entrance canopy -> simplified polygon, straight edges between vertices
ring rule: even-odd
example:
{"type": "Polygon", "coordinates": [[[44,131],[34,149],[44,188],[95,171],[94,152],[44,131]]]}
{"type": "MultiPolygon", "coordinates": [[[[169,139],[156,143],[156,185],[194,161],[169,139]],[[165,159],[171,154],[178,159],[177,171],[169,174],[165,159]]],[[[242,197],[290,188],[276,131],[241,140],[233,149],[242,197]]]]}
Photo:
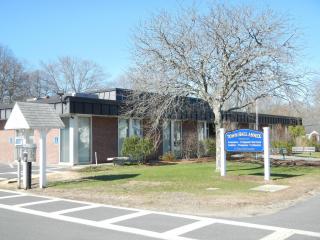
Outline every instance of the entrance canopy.
{"type": "MultiPolygon", "coordinates": [[[[62,121],[51,105],[47,104],[34,103],[26,102],[17,102],[14,106],[10,116],[6,123],[5,128],[7,130],[36,129],[40,129],[40,155],[39,159],[40,165],[39,184],[40,188],[46,187],[46,139],[47,131],[50,129],[64,128],[64,125],[62,121]]],[[[26,179],[26,176],[23,177],[26,179]]]]}
{"type": "Polygon", "coordinates": [[[51,105],[47,104],[34,103],[24,102],[17,102],[14,106],[9,118],[6,123],[5,128],[6,130],[13,129],[15,130],[20,129],[45,129],[60,128],[64,128],[64,125],[62,121],[51,105]]]}

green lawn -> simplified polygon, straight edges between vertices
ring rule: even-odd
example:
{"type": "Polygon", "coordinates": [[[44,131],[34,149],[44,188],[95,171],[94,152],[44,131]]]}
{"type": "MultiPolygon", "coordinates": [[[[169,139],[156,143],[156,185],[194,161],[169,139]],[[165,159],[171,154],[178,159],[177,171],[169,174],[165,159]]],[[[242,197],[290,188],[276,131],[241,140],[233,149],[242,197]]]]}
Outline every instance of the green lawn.
{"type": "Polygon", "coordinates": [[[314,152],[310,153],[306,153],[296,154],[296,156],[303,157],[309,157],[320,158],[320,152],[314,152]]]}
{"type": "MultiPolygon", "coordinates": [[[[94,189],[100,192],[119,194],[129,193],[132,194],[140,194],[166,192],[183,192],[201,194],[215,194],[238,193],[248,193],[250,188],[263,184],[263,166],[256,164],[233,162],[228,161],[227,170],[227,177],[223,178],[216,172],[214,162],[202,163],[192,163],[158,166],[147,166],[143,165],[129,166],[107,166],[89,167],[78,171],[81,177],[76,180],[62,181],[51,182],[49,187],[60,189],[70,189],[87,190],[94,189]],[[221,188],[217,191],[207,191],[206,189],[212,187],[221,188]]],[[[289,167],[272,167],[272,179],[282,183],[290,183],[291,179],[294,179],[305,176],[320,176],[320,168],[314,167],[289,167]]]]}

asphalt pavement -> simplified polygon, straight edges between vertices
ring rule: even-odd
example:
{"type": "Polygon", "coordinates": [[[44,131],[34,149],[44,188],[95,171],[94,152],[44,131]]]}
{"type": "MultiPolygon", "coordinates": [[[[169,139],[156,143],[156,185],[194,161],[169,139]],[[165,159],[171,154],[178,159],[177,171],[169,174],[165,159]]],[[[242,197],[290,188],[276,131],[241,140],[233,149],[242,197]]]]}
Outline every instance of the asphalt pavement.
{"type": "Polygon", "coordinates": [[[188,240],[192,239],[207,240],[249,240],[258,239],[265,240],[300,239],[305,240],[320,239],[320,195],[316,196],[309,200],[292,207],[271,215],[258,217],[238,219],[229,219],[211,218],[162,212],[120,207],[44,196],[32,195],[25,191],[9,191],[0,189],[0,240],[40,240],[62,239],[66,240],[83,239],[97,240],[102,239],[120,240],[125,239],[165,239],[188,240]]]}
{"type": "MultiPolygon", "coordinates": [[[[17,178],[17,167],[14,163],[14,165],[2,164],[0,162],[0,181],[4,181],[12,179],[17,178]]],[[[63,171],[70,169],[68,167],[54,166],[47,166],[47,173],[51,173],[63,171]]],[[[35,164],[33,162],[32,167],[32,174],[35,175],[39,174],[39,167],[35,164]]]]}

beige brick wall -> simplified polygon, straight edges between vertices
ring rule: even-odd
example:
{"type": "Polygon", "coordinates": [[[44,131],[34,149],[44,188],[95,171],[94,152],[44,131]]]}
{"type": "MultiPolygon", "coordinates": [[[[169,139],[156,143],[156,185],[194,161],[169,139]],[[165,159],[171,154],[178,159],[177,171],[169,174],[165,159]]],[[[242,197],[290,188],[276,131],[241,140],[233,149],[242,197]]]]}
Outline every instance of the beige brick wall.
{"type": "MultiPolygon", "coordinates": [[[[59,129],[51,129],[47,134],[46,144],[47,158],[47,164],[58,164],[59,162],[59,144],[54,144],[54,139],[55,137],[59,137],[59,129]]],[[[36,157],[38,163],[39,162],[40,140],[40,133],[37,129],[34,133],[34,140],[37,146],[37,153],[36,157]]]]}
{"type": "Polygon", "coordinates": [[[4,126],[6,121],[2,120],[0,122],[0,163],[4,163],[6,164],[10,163],[14,161],[14,144],[10,144],[9,141],[10,138],[13,138],[14,141],[14,138],[15,134],[13,130],[4,130],[4,126]]]}

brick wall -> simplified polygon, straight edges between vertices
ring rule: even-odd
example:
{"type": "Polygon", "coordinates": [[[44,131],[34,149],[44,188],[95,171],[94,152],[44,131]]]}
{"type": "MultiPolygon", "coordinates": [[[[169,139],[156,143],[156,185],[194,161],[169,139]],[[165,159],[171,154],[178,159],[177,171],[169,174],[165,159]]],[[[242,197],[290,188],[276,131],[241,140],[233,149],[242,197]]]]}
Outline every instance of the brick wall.
{"type": "Polygon", "coordinates": [[[106,161],[108,157],[114,157],[118,156],[118,119],[109,117],[97,117],[93,116],[92,119],[92,161],[95,162],[95,157],[94,155],[97,151],[98,161],[100,164],[106,161]]]}
{"type": "Polygon", "coordinates": [[[6,164],[10,163],[14,161],[14,143],[10,144],[9,139],[12,138],[13,141],[15,135],[14,130],[4,130],[4,126],[6,122],[5,120],[0,120],[0,163],[4,163],[6,164]]]}
{"type": "MultiPolygon", "coordinates": [[[[47,164],[59,164],[59,143],[57,144],[54,143],[54,139],[55,137],[59,137],[59,129],[51,129],[47,134],[46,142],[47,160],[47,164]]],[[[40,150],[40,132],[37,130],[35,130],[34,135],[34,142],[36,143],[37,147],[37,151],[36,158],[37,162],[39,162],[40,150]]]]}

